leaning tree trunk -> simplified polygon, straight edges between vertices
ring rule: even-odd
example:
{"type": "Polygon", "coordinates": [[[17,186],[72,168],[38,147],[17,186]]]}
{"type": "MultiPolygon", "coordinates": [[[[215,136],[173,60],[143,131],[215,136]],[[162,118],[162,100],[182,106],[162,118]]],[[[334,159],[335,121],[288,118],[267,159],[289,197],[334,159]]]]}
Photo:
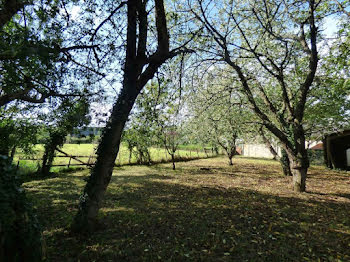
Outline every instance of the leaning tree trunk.
{"type": "Polygon", "coordinates": [[[97,152],[97,157],[96,162],[80,200],[79,209],[72,226],[73,231],[80,232],[85,230],[90,231],[94,230],[95,225],[99,208],[112,175],[114,165],[119,149],[122,133],[130,112],[139,93],[136,88],[136,84],[131,76],[128,78],[125,74],[126,79],[121,93],[114,107],[109,121],[102,136],[97,152]]]}
{"type": "Polygon", "coordinates": [[[163,0],[155,0],[156,24],[158,43],[156,52],[147,57],[147,32],[148,28],[146,6],[145,2],[138,0],[129,0],[127,3],[127,17],[128,21],[127,26],[126,56],[124,68],[124,77],[122,90],[113,108],[112,113],[103,133],[97,152],[97,158],[95,164],[80,200],[78,212],[72,224],[72,230],[80,233],[93,230],[96,224],[97,215],[106,190],[111,178],[116,157],[118,153],[122,134],[126,121],[138,95],[149,80],[153,77],[160,66],[168,59],[177,55],[177,52],[169,53],[169,39],[166,22],[166,17],[163,0]],[[139,25],[137,30],[137,24],[139,25]]]}

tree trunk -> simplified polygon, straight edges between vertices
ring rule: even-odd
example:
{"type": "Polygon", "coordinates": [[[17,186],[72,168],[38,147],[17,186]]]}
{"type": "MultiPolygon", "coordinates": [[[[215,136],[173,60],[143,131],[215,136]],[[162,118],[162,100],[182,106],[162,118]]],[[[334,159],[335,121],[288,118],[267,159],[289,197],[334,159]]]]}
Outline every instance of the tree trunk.
{"type": "Polygon", "coordinates": [[[301,155],[303,156],[298,158],[296,157],[290,156],[291,164],[291,170],[293,177],[293,188],[295,192],[305,192],[306,190],[306,185],[307,171],[309,166],[309,162],[305,149],[305,154],[301,155]]]}
{"type": "Polygon", "coordinates": [[[307,168],[294,168],[292,169],[293,179],[293,188],[295,192],[305,192],[306,188],[306,182],[307,172],[307,168]]]}
{"type": "Polygon", "coordinates": [[[102,136],[97,152],[97,157],[96,162],[80,200],[79,209],[72,226],[73,231],[80,232],[94,230],[96,224],[97,216],[103,197],[111,178],[115,162],[119,149],[123,129],[139,92],[136,91],[136,86],[130,78],[124,84],[122,91],[114,107],[109,121],[102,136]]]}
{"type": "Polygon", "coordinates": [[[11,154],[10,155],[11,159],[13,159],[16,152],[16,146],[13,146],[11,150],[11,154]]]}
{"type": "Polygon", "coordinates": [[[176,167],[175,166],[175,155],[173,154],[171,154],[172,164],[172,168],[174,171],[176,167]]]}
{"type": "Polygon", "coordinates": [[[279,161],[282,167],[283,175],[286,176],[292,176],[292,174],[290,166],[290,160],[288,155],[286,151],[282,148],[281,152],[282,156],[282,157],[277,156],[277,158],[279,161]]]}
{"type": "Polygon", "coordinates": [[[229,157],[229,165],[232,166],[233,164],[232,158],[234,157],[230,156],[229,157]]]}
{"type": "Polygon", "coordinates": [[[273,157],[273,160],[279,160],[279,158],[280,158],[278,154],[270,142],[265,136],[261,130],[260,134],[265,144],[265,145],[269,150],[273,157]]]}
{"type": "Polygon", "coordinates": [[[48,176],[50,172],[52,165],[54,159],[55,151],[56,146],[54,146],[50,144],[51,145],[45,146],[45,151],[43,157],[42,166],[40,170],[39,171],[39,175],[43,176],[48,176]]]}
{"type": "Polygon", "coordinates": [[[96,162],[84,190],[83,194],[80,199],[79,208],[72,225],[72,230],[81,233],[94,230],[96,225],[98,212],[106,190],[111,178],[115,162],[119,149],[122,133],[130,112],[141,89],[137,89],[137,72],[140,67],[136,60],[137,24],[137,12],[136,1],[128,1],[128,8],[127,15],[128,19],[126,57],[124,71],[123,87],[113,108],[109,121],[104,129],[98,149],[96,162]]]}
{"type": "Polygon", "coordinates": [[[38,175],[42,175],[42,174],[47,172],[46,168],[47,169],[48,153],[48,151],[45,147],[45,150],[43,156],[41,169],[40,166],[37,172],[38,172],[38,175]]]}
{"type": "Polygon", "coordinates": [[[282,168],[283,174],[283,175],[288,176],[292,176],[292,173],[290,167],[290,162],[289,157],[285,149],[282,148],[281,151],[282,156],[280,157],[275,149],[272,145],[269,140],[265,135],[262,127],[260,127],[259,132],[266,146],[269,150],[270,152],[273,156],[273,160],[278,160],[280,163],[282,168]]]}
{"type": "Polygon", "coordinates": [[[218,146],[217,148],[215,145],[214,150],[217,156],[218,154],[219,156],[219,151],[218,146]]]}

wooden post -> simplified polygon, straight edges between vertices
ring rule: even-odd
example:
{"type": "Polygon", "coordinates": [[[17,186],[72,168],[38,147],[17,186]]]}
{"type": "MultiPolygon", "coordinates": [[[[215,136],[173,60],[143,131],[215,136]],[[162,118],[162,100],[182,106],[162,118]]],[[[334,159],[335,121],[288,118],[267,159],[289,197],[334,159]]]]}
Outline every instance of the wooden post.
{"type": "Polygon", "coordinates": [[[76,157],[72,155],[70,155],[66,153],[58,148],[56,148],[57,151],[63,154],[68,157],[70,157],[79,162],[80,163],[85,164],[83,165],[88,165],[89,167],[89,164],[82,161],[76,157]]]}

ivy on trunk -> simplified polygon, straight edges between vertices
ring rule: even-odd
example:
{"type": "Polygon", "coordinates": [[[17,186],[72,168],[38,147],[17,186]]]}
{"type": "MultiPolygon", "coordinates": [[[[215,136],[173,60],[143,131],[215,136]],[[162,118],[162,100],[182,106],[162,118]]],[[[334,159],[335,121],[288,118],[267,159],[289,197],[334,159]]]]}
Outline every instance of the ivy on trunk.
{"type": "Polygon", "coordinates": [[[131,110],[137,97],[143,88],[147,83],[155,74],[161,65],[167,60],[185,51],[182,47],[169,51],[169,38],[166,21],[166,15],[163,0],[155,0],[155,11],[157,39],[157,50],[152,54],[147,56],[148,22],[148,17],[149,13],[146,10],[146,1],[138,0],[129,0],[127,3],[127,26],[126,57],[124,67],[124,77],[121,91],[115,104],[114,104],[110,118],[103,132],[100,143],[97,150],[97,157],[96,162],[86,185],[80,199],[78,210],[72,225],[72,230],[76,232],[91,232],[96,226],[98,212],[106,190],[111,178],[116,157],[118,153],[123,130],[131,110]]]}

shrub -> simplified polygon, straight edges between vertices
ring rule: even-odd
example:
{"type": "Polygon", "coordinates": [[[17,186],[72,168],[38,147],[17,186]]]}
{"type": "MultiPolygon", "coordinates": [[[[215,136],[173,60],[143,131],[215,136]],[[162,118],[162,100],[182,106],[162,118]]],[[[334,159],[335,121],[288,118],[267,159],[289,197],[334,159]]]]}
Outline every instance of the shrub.
{"type": "Polygon", "coordinates": [[[41,227],[40,226],[31,204],[26,197],[24,190],[19,179],[16,175],[16,169],[11,163],[11,159],[7,157],[0,155],[0,238],[0,261],[9,262],[16,261],[41,261],[43,256],[41,227]]]}

